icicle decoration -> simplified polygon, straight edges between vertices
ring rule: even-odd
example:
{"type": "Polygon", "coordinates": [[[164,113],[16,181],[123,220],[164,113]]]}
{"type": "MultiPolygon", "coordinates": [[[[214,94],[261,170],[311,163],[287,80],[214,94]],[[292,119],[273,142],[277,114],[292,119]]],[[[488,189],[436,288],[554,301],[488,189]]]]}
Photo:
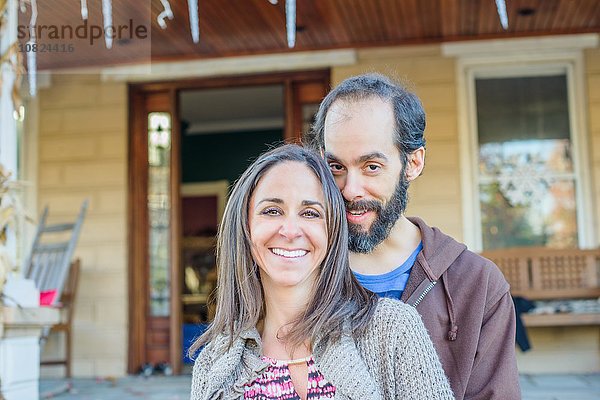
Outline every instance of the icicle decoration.
{"type": "Polygon", "coordinates": [[[111,50],[113,39],[110,33],[114,29],[112,25],[112,0],[102,0],[103,23],[104,27],[105,37],[105,43],[107,48],[111,50]]]}
{"type": "Polygon", "coordinates": [[[31,16],[29,25],[30,31],[30,37],[27,43],[28,50],[27,53],[27,67],[29,87],[29,92],[31,96],[35,96],[37,92],[37,68],[36,57],[37,51],[33,51],[36,46],[36,24],[38,12],[37,7],[37,0],[30,0],[31,8],[31,16]]]}
{"type": "Polygon", "coordinates": [[[286,12],[286,23],[287,39],[288,47],[292,49],[295,45],[296,29],[296,0],[286,0],[285,6],[286,12]]]}
{"type": "Polygon", "coordinates": [[[188,0],[189,16],[191,33],[194,43],[199,43],[199,28],[198,5],[198,0],[188,0]]]}
{"type": "Polygon", "coordinates": [[[497,10],[500,20],[502,26],[504,30],[508,30],[508,19],[505,0],[495,0],[497,8],[497,10]]]}
{"type": "Polygon", "coordinates": [[[21,12],[24,13],[26,12],[26,7],[25,0],[20,0],[19,3],[19,7],[21,12]]]}
{"type": "Polygon", "coordinates": [[[87,0],[81,0],[81,15],[83,20],[87,20],[88,19],[88,15],[87,0]]]}
{"type": "Polygon", "coordinates": [[[164,9],[157,17],[157,21],[159,25],[162,29],[166,29],[167,25],[165,21],[165,17],[171,20],[175,17],[174,16],[171,9],[170,4],[168,0],[161,0],[164,9]]]}

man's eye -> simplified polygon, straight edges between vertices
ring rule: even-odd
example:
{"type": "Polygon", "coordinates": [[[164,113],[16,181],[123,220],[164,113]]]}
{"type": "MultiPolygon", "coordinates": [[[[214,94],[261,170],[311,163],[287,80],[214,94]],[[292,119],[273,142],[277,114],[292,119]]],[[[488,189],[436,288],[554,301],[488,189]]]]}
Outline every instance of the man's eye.
{"type": "Polygon", "coordinates": [[[339,164],[335,163],[329,163],[329,165],[330,169],[334,172],[338,172],[343,170],[343,166],[339,164]]]}
{"type": "Polygon", "coordinates": [[[382,168],[378,165],[372,164],[368,164],[370,165],[367,165],[367,170],[370,172],[375,172],[380,170],[382,168]]]}

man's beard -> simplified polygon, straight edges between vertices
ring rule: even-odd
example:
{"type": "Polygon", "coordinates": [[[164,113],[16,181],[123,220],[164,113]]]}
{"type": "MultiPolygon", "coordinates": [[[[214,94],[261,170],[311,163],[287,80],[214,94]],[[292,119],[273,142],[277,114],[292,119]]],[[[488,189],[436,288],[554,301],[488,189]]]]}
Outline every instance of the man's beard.
{"type": "Polygon", "coordinates": [[[393,226],[405,210],[407,205],[409,181],[401,173],[401,178],[396,187],[392,196],[386,204],[373,200],[361,200],[353,202],[346,202],[346,207],[347,211],[375,211],[376,217],[369,230],[365,232],[360,225],[349,223],[349,250],[352,252],[365,254],[373,251],[375,247],[384,241],[388,236],[393,226]]]}

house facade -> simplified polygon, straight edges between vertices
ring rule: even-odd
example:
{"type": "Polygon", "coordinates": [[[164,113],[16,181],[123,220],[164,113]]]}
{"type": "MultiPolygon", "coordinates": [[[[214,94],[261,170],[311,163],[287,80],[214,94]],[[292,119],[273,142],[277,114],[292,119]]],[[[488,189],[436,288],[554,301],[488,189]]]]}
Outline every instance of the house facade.
{"type": "MultiPolygon", "coordinates": [[[[427,160],[424,175],[411,185],[408,215],[417,215],[479,251],[503,239],[498,248],[532,244],[493,236],[499,225],[488,218],[491,209],[511,224],[516,216],[487,200],[491,191],[526,208],[528,202],[506,188],[512,184],[517,192],[528,189],[533,199],[542,199],[531,182],[494,180],[486,176],[486,161],[515,174],[528,174],[531,157],[525,163],[514,160],[519,150],[531,156],[528,149],[495,148],[486,144],[512,140],[508,137],[492,138],[501,134],[494,124],[509,123],[511,118],[488,121],[486,110],[500,114],[512,112],[510,106],[524,99],[537,99],[537,106],[551,123],[535,130],[531,140],[554,140],[554,147],[543,148],[541,156],[557,153],[538,162],[550,166],[544,182],[563,182],[546,190],[556,196],[545,212],[528,219],[527,231],[541,246],[595,248],[600,245],[600,48],[598,33],[583,34],[319,51],[303,53],[257,55],[208,60],[167,62],[153,66],[153,74],[137,74],[134,68],[120,67],[70,72],[54,71],[39,74],[39,94],[27,100],[28,113],[22,134],[22,161],[25,178],[35,183],[29,195],[38,211],[48,204],[51,221],[74,217],[84,197],[91,201],[75,255],[83,261],[74,324],[73,371],[76,376],[121,376],[140,367],[131,356],[139,310],[131,305],[147,294],[134,270],[136,238],[149,236],[148,230],[138,231],[132,220],[139,210],[147,210],[148,204],[139,201],[134,188],[144,177],[135,175],[133,161],[135,126],[134,92],[140,87],[152,96],[149,86],[176,82],[177,90],[200,79],[205,90],[205,82],[226,76],[231,87],[238,80],[246,85],[245,77],[263,77],[317,70],[326,75],[332,86],[352,75],[368,72],[380,72],[407,81],[422,100],[427,114],[427,160]],[[485,102],[499,93],[499,102],[485,102]],[[551,95],[553,104],[543,101],[551,95]]],[[[600,326],[590,326],[544,327],[529,329],[533,350],[517,354],[521,372],[600,372],[600,326]]],[[[207,181],[184,180],[186,163],[177,157],[179,180],[168,185],[186,187],[207,181]]],[[[231,145],[198,150],[197,157],[206,157],[205,151],[218,154],[221,160],[228,160],[231,145]]],[[[51,339],[45,350],[47,358],[65,349],[59,337],[51,339]]],[[[166,291],[171,305],[160,315],[173,317],[171,311],[182,304],[179,296],[166,291]]],[[[181,332],[166,328],[156,333],[178,336],[181,332]]],[[[180,358],[170,339],[170,357],[180,358]]],[[[524,118],[524,124],[547,123],[524,118]]],[[[172,125],[182,124],[172,112],[172,125]]],[[[170,243],[172,253],[181,242],[170,243]]],[[[279,126],[282,139],[286,128],[279,126]]],[[[183,264],[183,257],[173,258],[183,264]]],[[[146,323],[145,330],[154,329],[146,323]]]]}

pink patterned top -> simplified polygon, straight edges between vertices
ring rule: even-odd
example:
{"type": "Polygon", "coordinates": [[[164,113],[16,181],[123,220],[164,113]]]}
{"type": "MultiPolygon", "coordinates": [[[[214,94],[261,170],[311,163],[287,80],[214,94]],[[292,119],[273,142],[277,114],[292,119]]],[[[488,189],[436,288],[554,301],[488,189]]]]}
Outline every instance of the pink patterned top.
{"type": "MultiPolygon", "coordinates": [[[[299,396],[294,388],[287,362],[278,360],[264,356],[261,358],[270,364],[260,377],[245,386],[244,399],[255,400],[300,400],[299,396]]],[[[307,399],[314,400],[329,399],[334,397],[336,389],[331,383],[327,381],[316,367],[312,355],[306,359],[308,370],[308,384],[307,399]]]]}

